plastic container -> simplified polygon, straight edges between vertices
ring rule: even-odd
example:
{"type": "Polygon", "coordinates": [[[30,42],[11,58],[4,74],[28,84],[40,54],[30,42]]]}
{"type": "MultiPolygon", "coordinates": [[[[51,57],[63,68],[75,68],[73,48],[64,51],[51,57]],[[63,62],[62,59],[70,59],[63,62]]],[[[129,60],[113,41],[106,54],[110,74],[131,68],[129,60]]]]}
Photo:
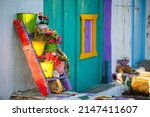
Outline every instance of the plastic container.
{"type": "Polygon", "coordinates": [[[126,66],[129,62],[129,60],[119,60],[116,62],[123,66],[126,66]]]}
{"type": "Polygon", "coordinates": [[[34,40],[31,41],[35,51],[37,55],[37,56],[41,56],[42,55],[44,51],[45,45],[46,42],[44,41],[32,41],[34,40]]]}
{"type": "Polygon", "coordinates": [[[56,44],[46,44],[45,47],[45,52],[51,52],[56,53],[56,44]]]}
{"type": "Polygon", "coordinates": [[[35,32],[35,28],[36,24],[37,14],[31,13],[17,13],[17,18],[23,21],[24,24],[26,28],[28,33],[34,33],[35,32]]]}
{"type": "Polygon", "coordinates": [[[45,77],[47,78],[51,78],[53,73],[53,62],[51,61],[43,61],[45,62],[40,62],[40,64],[44,73],[45,77]]]}
{"type": "Polygon", "coordinates": [[[64,69],[65,64],[62,60],[59,64],[55,64],[54,66],[54,70],[55,70],[61,75],[65,74],[64,73],[65,67],[64,69]]]}

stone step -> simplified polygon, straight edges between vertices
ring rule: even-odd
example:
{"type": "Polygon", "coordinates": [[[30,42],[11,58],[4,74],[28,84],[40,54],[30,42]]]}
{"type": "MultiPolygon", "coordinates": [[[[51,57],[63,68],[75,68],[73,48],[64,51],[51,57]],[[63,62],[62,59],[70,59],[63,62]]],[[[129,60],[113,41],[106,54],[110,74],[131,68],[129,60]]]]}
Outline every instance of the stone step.
{"type": "Polygon", "coordinates": [[[101,96],[121,96],[124,91],[124,85],[116,82],[114,80],[112,83],[108,84],[100,84],[96,86],[83,91],[81,92],[84,93],[91,93],[101,96]]]}

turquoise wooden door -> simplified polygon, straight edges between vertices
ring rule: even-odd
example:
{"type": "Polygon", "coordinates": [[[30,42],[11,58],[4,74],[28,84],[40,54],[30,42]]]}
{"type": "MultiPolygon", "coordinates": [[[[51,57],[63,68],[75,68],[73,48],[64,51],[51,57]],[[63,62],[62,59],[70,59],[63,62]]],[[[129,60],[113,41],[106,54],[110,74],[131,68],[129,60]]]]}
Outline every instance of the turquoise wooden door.
{"type": "Polygon", "coordinates": [[[80,29],[81,23],[79,19],[78,24],[78,33],[77,54],[77,91],[81,91],[92,86],[94,86],[100,83],[101,81],[102,74],[101,70],[102,64],[102,58],[101,60],[102,54],[101,45],[102,39],[99,34],[100,34],[100,30],[102,30],[102,27],[100,26],[100,22],[102,19],[102,14],[98,13],[100,12],[100,4],[99,0],[78,0],[78,16],[79,18],[80,14],[94,14],[98,15],[98,17],[96,21],[97,22],[96,37],[96,50],[98,54],[98,56],[96,56],[80,60],[81,48],[81,33],[80,29]]]}
{"type": "Polygon", "coordinates": [[[133,0],[133,11],[132,16],[133,14],[132,19],[132,66],[135,66],[139,61],[144,59],[145,57],[145,17],[146,1],[144,0],[133,0]]]}
{"type": "Polygon", "coordinates": [[[102,74],[102,23],[103,19],[102,18],[103,14],[102,7],[102,1],[100,0],[44,0],[44,14],[47,14],[49,18],[50,22],[49,27],[53,29],[56,29],[61,36],[62,34],[63,43],[61,47],[68,57],[70,61],[70,80],[74,91],[81,91],[86,89],[87,88],[94,86],[100,83],[101,82],[102,74]],[[97,27],[96,30],[96,48],[98,55],[98,56],[85,59],[81,60],[80,58],[81,48],[81,23],[80,14],[94,14],[98,15],[96,22],[97,27]]]}

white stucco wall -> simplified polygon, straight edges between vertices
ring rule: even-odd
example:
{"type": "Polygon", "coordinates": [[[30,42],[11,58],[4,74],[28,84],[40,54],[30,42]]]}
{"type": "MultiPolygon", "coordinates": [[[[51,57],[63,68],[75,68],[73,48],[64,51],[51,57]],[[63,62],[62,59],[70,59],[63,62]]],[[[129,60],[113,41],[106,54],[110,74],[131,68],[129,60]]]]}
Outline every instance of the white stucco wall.
{"type": "Polygon", "coordinates": [[[112,17],[111,28],[112,50],[112,72],[115,72],[116,64],[117,66],[116,60],[117,60],[123,56],[127,57],[131,59],[131,36],[132,24],[131,26],[132,18],[132,11],[131,4],[132,0],[112,0],[112,17]]]}
{"type": "Polygon", "coordinates": [[[35,88],[35,84],[31,76],[31,75],[25,56],[22,50],[20,41],[18,37],[17,36],[16,32],[12,23],[14,21],[12,20],[16,18],[16,13],[23,12],[29,12],[34,13],[43,12],[43,0],[0,0],[0,9],[1,13],[0,22],[0,55],[1,53],[0,62],[0,99],[8,99],[12,92],[17,91],[30,89],[35,88]]]}
{"type": "Polygon", "coordinates": [[[145,58],[149,60],[150,60],[150,0],[146,0],[146,44],[145,45],[146,47],[145,50],[146,48],[145,53],[145,58]]]}

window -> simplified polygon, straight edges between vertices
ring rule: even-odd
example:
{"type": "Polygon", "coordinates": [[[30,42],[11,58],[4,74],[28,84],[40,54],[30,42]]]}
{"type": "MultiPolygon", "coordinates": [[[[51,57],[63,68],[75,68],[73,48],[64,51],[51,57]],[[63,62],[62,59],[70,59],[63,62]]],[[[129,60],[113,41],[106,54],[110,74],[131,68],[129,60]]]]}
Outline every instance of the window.
{"type": "Polygon", "coordinates": [[[96,47],[96,23],[97,15],[89,14],[82,14],[80,15],[81,19],[81,50],[80,59],[83,59],[91,57],[97,56],[96,47]]]}

